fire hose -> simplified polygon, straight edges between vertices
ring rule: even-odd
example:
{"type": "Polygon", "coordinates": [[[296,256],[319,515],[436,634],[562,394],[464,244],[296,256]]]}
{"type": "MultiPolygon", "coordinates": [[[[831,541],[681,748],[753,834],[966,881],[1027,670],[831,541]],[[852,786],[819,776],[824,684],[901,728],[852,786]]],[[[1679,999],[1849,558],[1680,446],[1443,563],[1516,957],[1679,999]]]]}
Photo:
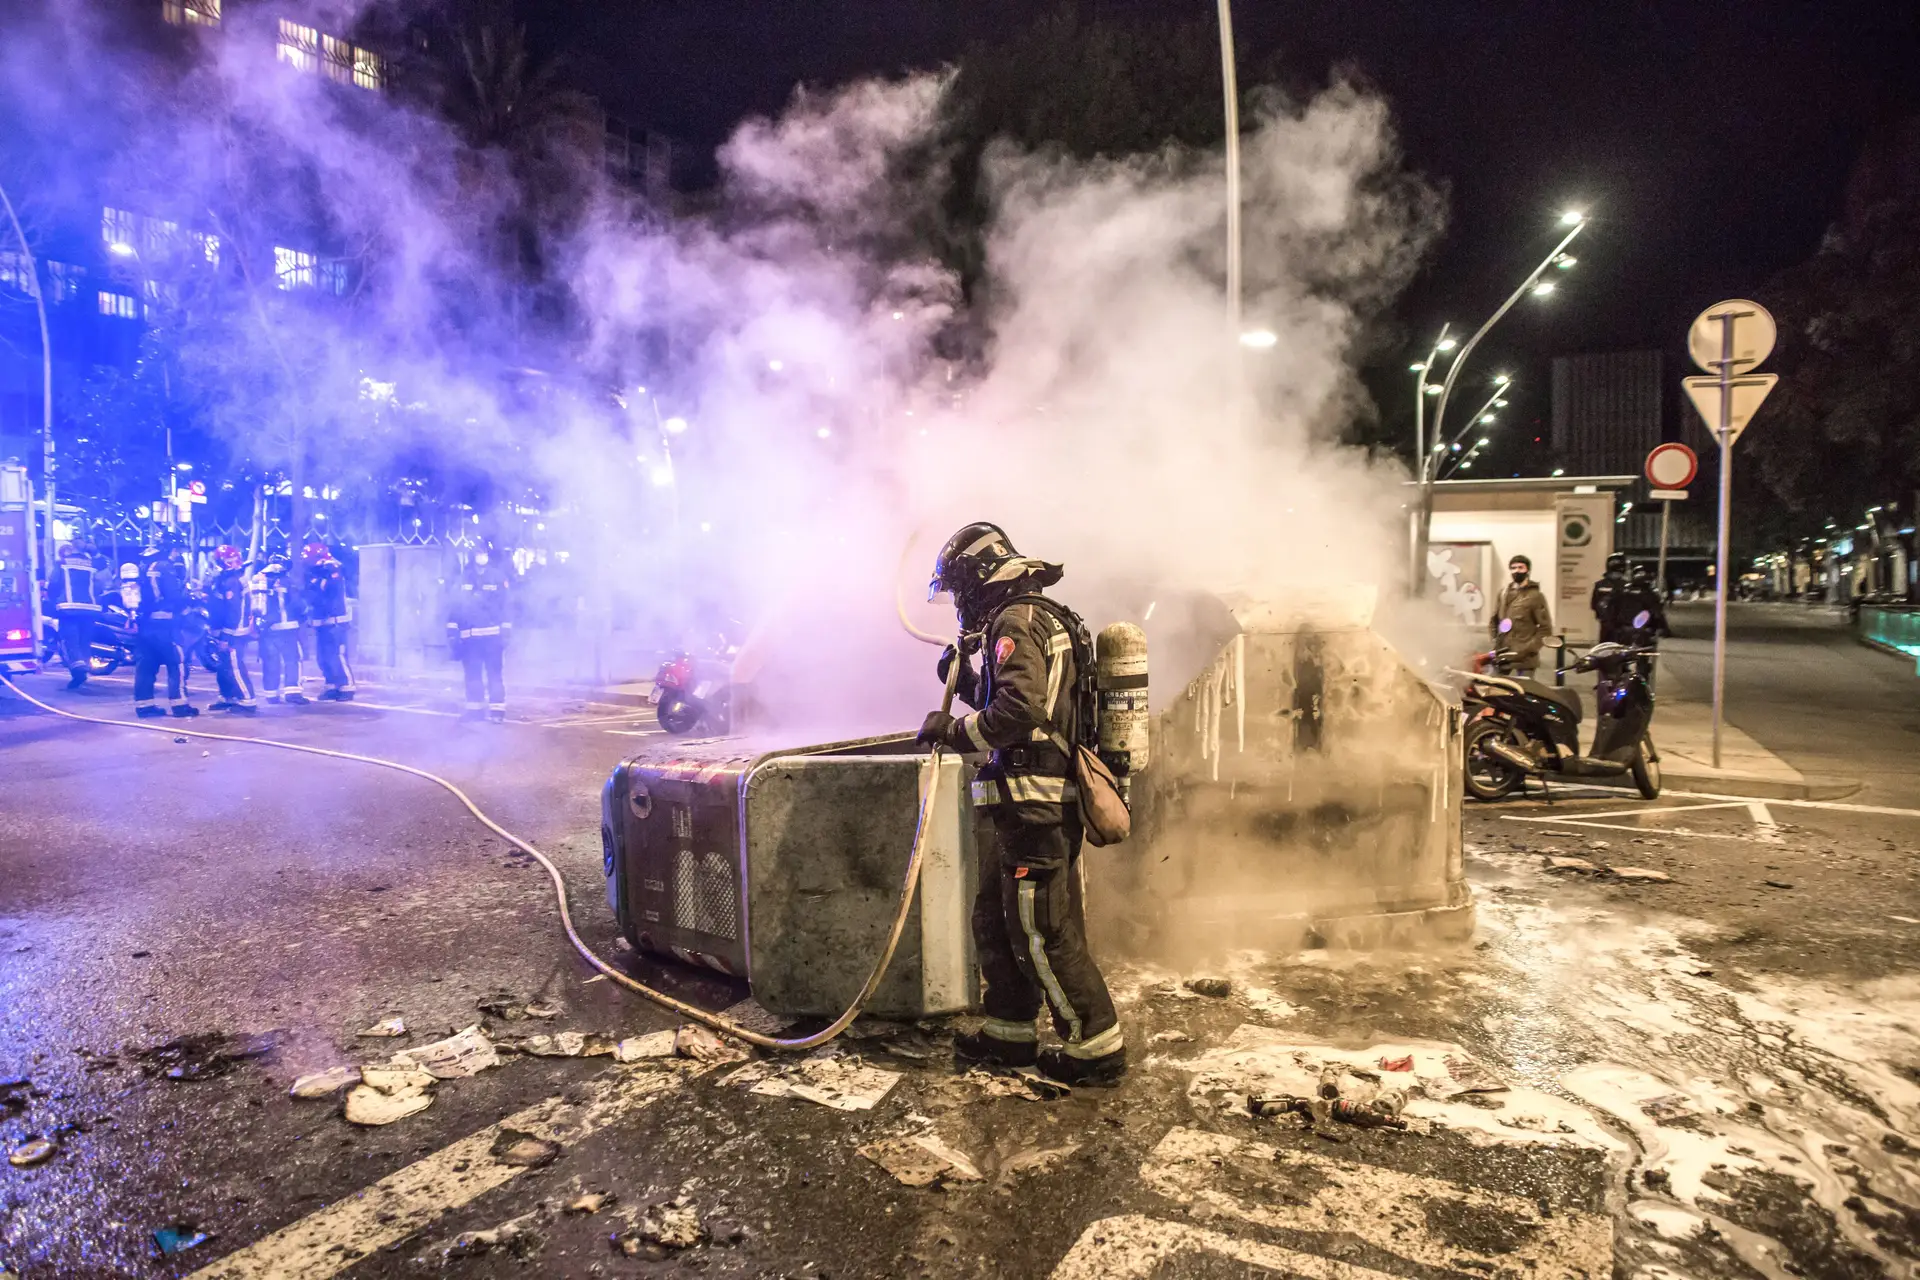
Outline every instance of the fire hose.
{"type": "MultiPolygon", "coordinates": [[[[853,1022],[881,984],[901,939],[922,869],[933,807],[938,793],[940,744],[933,747],[910,855],[897,909],[884,947],[861,990],[843,1013],[822,1030],[800,1038],[781,1038],[756,1031],[643,984],[603,961],[578,934],[571,916],[563,874],[549,858],[530,843],[499,825],[454,783],[428,770],[377,757],[272,739],[181,728],[171,724],[152,724],[85,715],[53,707],[23,690],[3,673],[0,682],[27,702],[52,715],[79,722],[165,733],[171,736],[261,746],[372,765],[402,772],[438,785],[460,802],[482,825],[535,860],[546,870],[551,882],[561,923],[571,945],[589,965],[614,983],[663,1008],[748,1043],[772,1050],[803,1051],[829,1043],[853,1022]]],[[[960,665],[950,663],[941,710],[951,710],[960,665]]]]}

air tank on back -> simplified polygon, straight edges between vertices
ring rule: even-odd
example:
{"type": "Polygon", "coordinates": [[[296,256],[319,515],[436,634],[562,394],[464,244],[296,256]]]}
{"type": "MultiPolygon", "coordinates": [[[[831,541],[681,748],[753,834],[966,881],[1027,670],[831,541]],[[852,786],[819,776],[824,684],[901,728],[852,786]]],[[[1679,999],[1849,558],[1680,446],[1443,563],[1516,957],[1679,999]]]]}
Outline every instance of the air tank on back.
{"type": "Polygon", "coordinates": [[[1134,623],[1118,622],[1105,627],[1096,639],[1096,684],[1098,695],[1098,752],[1119,781],[1124,797],[1130,793],[1130,779],[1148,766],[1148,664],[1147,641],[1144,630],[1134,623]]]}

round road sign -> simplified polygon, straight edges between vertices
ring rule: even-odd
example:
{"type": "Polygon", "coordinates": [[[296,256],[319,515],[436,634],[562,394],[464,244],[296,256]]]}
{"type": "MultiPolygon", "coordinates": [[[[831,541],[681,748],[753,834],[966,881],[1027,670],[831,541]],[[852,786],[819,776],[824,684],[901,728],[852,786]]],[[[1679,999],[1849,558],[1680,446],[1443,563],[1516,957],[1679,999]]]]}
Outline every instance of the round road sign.
{"type": "Polygon", "coordinates": [[[1731,373],[1739,374],[1757,367],[1772,351],[1777,335],[1775,322],[1765,308],[1749,300],[1735,299],[1719,303],[1703,312],[1692,324],[1688,337],[1690,353],[1695,362],[1704,372],[1718,374],[1723,356],[1725,317],[1731,316],[1733,332],[1731,373]]]}
{"type": "Polygon", "coordinates": [[[1697,456],[1690,447],[1679,443],[1666,443],[1655,447],[1646,458],[1643,472],[1654,488],[1666,490],[1684,489],[1695,477],[1698,465],[1697,456]]]}

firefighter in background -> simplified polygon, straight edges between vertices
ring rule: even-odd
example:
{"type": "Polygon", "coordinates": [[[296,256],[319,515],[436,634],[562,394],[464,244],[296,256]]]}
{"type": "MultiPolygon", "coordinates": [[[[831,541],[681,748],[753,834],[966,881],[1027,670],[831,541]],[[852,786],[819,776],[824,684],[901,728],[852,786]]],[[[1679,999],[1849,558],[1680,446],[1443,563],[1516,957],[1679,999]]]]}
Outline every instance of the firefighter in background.
{"type": "Polygon", "coordinates": [[[452,594],[447,625],[449,646],[464,668],[466,702],[462,720],[479,720],[483,714],[492,723],[505,723],[506,709],[503,679],[504,650],[512,628],[508,612],[509,576],[505,566],[494,563],[489,544],[481,544],[466,567],[458,591],[452,594]]]}
{"type": "Polygon", "coordinates": [[[304,612],[301,596],[288,580],[288,565],[285,559],[276,557],[269,561],[259,576],[256,625],[259,632],[262,675],[269,703],[305,704],[307,700],[302,689],[299,638],[304,612]]]}
{"type": "Polygon", "coordinates": [[[1060,566],[1018,555],[1002,529],[975,522],[951,537],[936,560],[929,596],[949,592],[956,603],[963,639],[943,655],[938,669],[944,681],[952,661],[962,663],[955,693],[976,712],[956,718],[938,710],[927,715],[919,741],[991,756],[974,783],[974,802],[990,814],[994,839],[982,843],[979,888],[971,922],[985,984],[983,1028],[955,1038],[956,1057],[1006,1066],[1038,1065],[1049,1076],[1070,1084],[1114,1082],[1127,1070],[1124,1037],[1108,988],[1087,947],[1079,861],[1083,832],[1072,776],[1071,746],[1097,730],[1084,719],[1075,638],[1086,631],[1076,614],[1039,593],[1063,576],[1060,566]],[[1036,1020],[1044,1004],[1065,1047],[1038,1051],[1036,1020]],[[969,655],[977,649],[983,658],[976,673],[969,655]]]}
{"type": "Polygon", "coordinates": [[[68,690],[77,690],[85,684],[89,675],[95,626],[103,611],[95,592],[96,567],[92,545],[83,537],[72,540],[60,552],[52,579],[51,601],[57,622],[58,639],[62,656],[69,671],[68,690]]]}
{"type": "Polygon", "coordinates": [[[185,658],[179,643],[181,618],[191,604],[178,534],[167,533],[159,546],[146,549],[141,556],[136,576],[134,704],[137,716],[150,719],[170,713],[180,719],[199,715],[185,695],[183,679],[185,658]],[[168,708],[159,707],[155,695],[156,678],[162,667],[167,671],[168,708]]]}
{"type": "Polygon", "coordinates": [[[344,573],[340,562],[323,542],[309,542],[302,553],[307,567],[305,602],[308,621],[313,629],[315,657],[326,687],[319,697],[323,701],[352,701],[355,694],[354,682],[347,656],[348,629],[351,619],[351,610],[344,573]]]}
{"type": "Polygon", "coordinates": [[[255,689],[248,667],[245,647],[255,636],[255,618],[252,595],[247,582],[243,553],[233,546],[222,545],[211,554],[216,574],[207,589],[207,616],[210,647],[220,698],[209,704],[211,709],[250,715],[257,713],[255,689]]]}

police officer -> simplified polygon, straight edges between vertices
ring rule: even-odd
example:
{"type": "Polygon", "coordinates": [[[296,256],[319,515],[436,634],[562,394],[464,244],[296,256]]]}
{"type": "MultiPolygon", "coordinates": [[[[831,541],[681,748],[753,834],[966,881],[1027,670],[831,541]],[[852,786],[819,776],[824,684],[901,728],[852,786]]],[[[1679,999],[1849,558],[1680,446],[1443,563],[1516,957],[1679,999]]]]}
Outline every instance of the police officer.
{"type": "Polygon", "coordinates": [[[262,676],[270,703],[306,704],[307,700],[302,689],[299,641],[299,634],[304,615],[303,601],[288,579],[288,562],[276,556],[261,571],[258,587],[257,626],[259,630],[262,676]]]}
{"type": "Polygon", "coordinates": [[[225,544],[211,553],[216,575],[207,589],[207,618],[211,652],[220,698],[209,704],[210,709],[250,715],[257,713],[255,688],[249,672],[245,647],[256,636],[252,595],[247,583],[243,554],[236,548],[225,544]]]}
{"type": "Polygon", "coordinates": [[[1642,564],[1633,567],[1630,579],[1626,582],[1615,599],[1617,638],[1623,643],[1639,645],[1655,644],[1658,637],[1671,635],[1661,598],[1646,566],[1642,564]],[[1648,615],[1647,624],[1637,627],[1634,622],[1643,611],[1648,615]]]}
{"type": "Polygon", "coordinates": [[[61,653],[69,672],[68,690],[80,689],[88,680],[96,623],[103,612],[95,591],[95,566],[93,549],[85,538],[76,538],[61,550],[52,580],[52,596],[61,653]]]}
{"type": "Polygon", "coordinates": [[[309,621],[313,629],[315,654],[326,688],[318,697],[324,701],[353,701],[355,694],[354,682],[346,651],[351,612],[345,576],[340,562],[323,542],[310,542],[304,550],[307,572],[305,602],[309,621]]]}
{"type": "Polygon", "coordinates": [[[1627,556],[1615,552],[1607,558],[1604,576],[1595,583],[1590,594],[1590,607],[1597,621],[1599,642],[1623,641],[1620,613],[1618,605],[1619,596],[1627,581],[1627,556]]]}
{"type": "Polygon", "coordinates": [[[164,535],[161,545],[143,551],[138,567],[135,626],[134,704],[137,716],[150,719],[170,713],[179,719],[199,715],[184,694],[184,656],[179,643],[180,620],[190,604],[178,536],[171,533],[164,535]],[[156,678],[162,666],[167,670],[168,709],[160,708],[155,697],[156,678]]]}
{"type": "Polygon", "coordinates": [[[461,719],[478,720],[482,714],[493,723],[505,723],[506,711],[503,676],[504,651],[512,630],[508,610],[509,578],[504,566],[495,564],[489,544],[476,549],[450,602],[447,630],[450,649],[463,665],[467,700],[461,719]]]}
{"type": "Polygon", "coordinates": [[[957,1058],[1015,1067],[1037,1064],[1050,1076],[1067,1083],[1112,1083],[1126,1071],[1125,1041],[1109,991],[1087,948],[1079,862],[1083,829],[1071,776],[1070,746],[1096,729],[1083,718],[1079,667],[1092,658],[1083,623],[1071,611],[1039,593],[1062,577],[1061,567],[1017,554],[1006,534],[995,525],[975,522],[951,537],[937,558],[929,593],[953,595],[964,640],[940,659],[943,680],[952,661],[962,663],[955,691],[975,712],[955,718],[940,710],[929,714],[918,738],[957,750],[991,754],[974,785],[974,802],[990,814],[993,840],[984,843],[972,928],[986,987],[982,1030],[955,1038],[957,1058]],[[1038,1052],[1035,1021],[1044,1004],[1065,1047],[1038,1052]],[[969,656],[977,647],[982,656],[976,673],[969,656]]]}

